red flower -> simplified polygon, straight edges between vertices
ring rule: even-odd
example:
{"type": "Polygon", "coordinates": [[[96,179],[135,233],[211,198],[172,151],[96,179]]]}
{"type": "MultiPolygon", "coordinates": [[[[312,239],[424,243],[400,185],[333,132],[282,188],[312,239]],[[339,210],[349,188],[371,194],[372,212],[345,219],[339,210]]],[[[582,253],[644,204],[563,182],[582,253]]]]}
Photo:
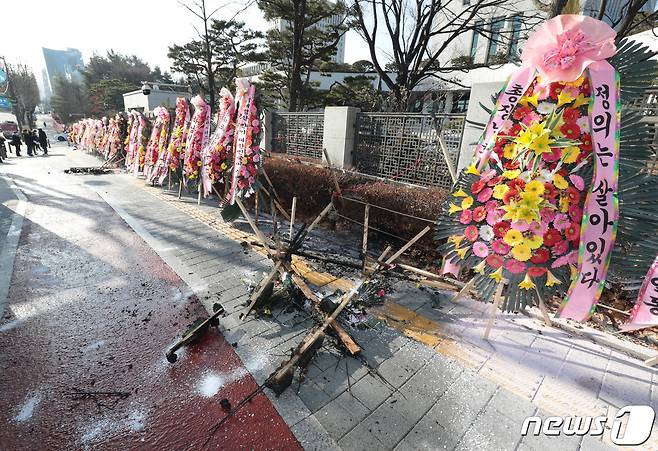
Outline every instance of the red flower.
{"type": "Polygon", "coordinates": [[[579,109],[577,108],[568,108],[570,109],[566,109],[563,113],[563,118],[565,122],[574,122],[581,117],[581,113],[579,109]]]}
{"type": "Polygon", "coordinates": [[[515,197],[518,195],[518,191],[514,189],[510,189],[504,194],[503,201],[505,204],[509,205],[510,201],[515,197]]]}
{"type": "Polygon", "coordinates": [[[460,223],[464,224],[465,225],[469,224],[472,220],[472,211],[468,209],[464,210],[463,210],[460,216],[460,223]]]}
{"type": "Polygon", "coordinates": [[[515,178],[517,179],[512,180],[507,184],[510,189],[513,189],[519,191],[519,190],[523,190],[525,186],[525,181],[519,178],[515,178]]]}
{"type": "Polygon", "coordinates": [[[568,249],[568,241],[564,240],[561,240],[553,246],[552,251],[554,255],[561,255],[565,253],[568,249]]]}
{"type": "Polygon", "coordinates": [[[526,105],[527,106],[519,106],[514,110],[513,114],[513,118],[520,121],[522,119],[528,114],[533,111],[531,107],[526,105]]]}
{"type": "Polygon", "coordinates": [[[492,187],[499,184],[503,179],[502,180],[502,176],[498,176],[489,180],[487,183],[488,186],[492,187]]]}
{"type": "Polygon", "coordinates": [[[377,296],[381,298],[385,296],[385,290],[381,289],[377,291],[377,296]]]}
{"type": "Polygon", "coordinates": [[[472,241],[478,240],[477,239],[479,235],[478,229],[477,227],[473,225],[469,225],[464,231],[464,235],[468,240],[474,242],[472,241]]]}
{"type": "Polygon", "coordinates": [[[549,200],[553,200],[557,197],[559,193],[552,183],[548,182],[546,182],[544,186],[545,187],[545,191],[544,192],[543,197],[549,200]]]}
{"type": "Polygon", "coordinates": [[[581,197],[581,194],[575,187],[571,186],[566,190],[567,197],[569,198],[570,204],[575,204],[579,202],[581,197]]]}
{"type": "Polygon", "coordinates": [[[545,232],[543,236],[544,240],[544,244],[549,247],[551,247],[561,240],[563,238],[562,237],[559,231],[553,228],[549,228],[546,233],[545,232]]]}
{"type": "Polygon", "coordinates": [[[521,132],[523,128],[522,127],[519,123],[514,123],[510,129],[509,131],[509,135],[512,136],[516,136],[521,132]]]}
{"type": "Polygon", "coordinates": [[[483,206],[477,206],[473,211],[473,220],[476,222],[480,222],[485,219],[487,213],[485,207],[483,206]]]}
{"type": "Polygon", "coordinates": [[[548,261],[550,257],[550,253],[547,249],[542,247],[534,251],[534,255],[531,257],[530,261],[535,264],[540,264],[544,263],[548,261]]]}
{"type": "Polygon", "coordinates": [[[541,156],[544,161],[551,162],[555,162],[559,160],[561,156],[561,149],[559,148],[551,148],[551,151],[549,152],[542,153],[541,156]]]}
{"type": "Polygon", "coordinates": [[[546,268],[538,267],[532,267],[528,268],[527,273],[530,277],[538,277],[543,275],[547,272],[546,268]]]}
{"type": "Polygon", "coordinates": [[[500,268],[503,264],[503,258],[498,255],[495,254],[491,254],[486,257],[486,262],[488,265],[494,269],[496,269],[500,268]]]}
{"type": "Polygon", "coordinates": [[[553,99],[557,100],[558,97],[560,93],[561,93],[564,86],[560,83],[558,82],[554,82],[550,84],[549,89],[549,96],[553,99]]]}
{"type": "Polygon", "coordinates": [[[494,233],[496,236],[501,238],[505,236],[505,235],[510,228],[510,223],[507,221],[500,221],[493,226],[494,233]]]}
{"type": "Polygon", "coordinates": [[[478,180],[471,185],[471,190],[473,194],[478,194],[486,185],[485,181],[481,180],[478,180]]]}
{"type": "Polygon", "coordinates": [[[505,268],[510,272],[514,274],[518,274],[523,272],[526,268],[526,264],[523,262],[513,259],[508,259],[505,265],[505,268]]]}
{"type": "Polygon", "coordinates": [[[584,133],[581,139],[581,145],[578,147],[583,151],[591,151],[592,149],[592,142],[591,137],[589,133],[584,133]]]}
{"type": "Polygon", "coordinates": [[[520,162],[518,161],[508,161],[502,166],[507,170],[514,170],[519,168],[520,166],[520,162]]]}
{"type": "Polygon", "coordinates": [[[580,236],[580,226],[576,223],[571,223],[569,227],[566,228],[564,232],[567,239],[571,241],[578,241],[578,240],[580,236]]]}
{"type": "Polygon", "coordinates": [[[566,137],[573,140],[577,139],[581,133],[580,127],[574,122],[567,122],[561,126],[560,130],[564,135],[566,137]]]}

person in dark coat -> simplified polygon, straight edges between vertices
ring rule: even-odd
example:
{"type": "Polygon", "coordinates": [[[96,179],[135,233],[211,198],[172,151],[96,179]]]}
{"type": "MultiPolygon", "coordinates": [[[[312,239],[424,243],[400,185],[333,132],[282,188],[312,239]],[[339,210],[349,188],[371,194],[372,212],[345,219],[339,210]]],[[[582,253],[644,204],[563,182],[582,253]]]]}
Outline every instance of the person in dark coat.
{"type": "Polygon", "coordinates": [[[48,139],[46,134],[42,128],[38,128],[38,141],[40,146],[43,151],[44,155],[48,153],[48,139]]]}
{"type": "Polygon", "coordinates": [[[28,156],[32,156],[35,152],[35,142],[34,137],[30,130],[25,129],[24,131],[23,129],[23,140],[27,147],[27,152],[28,156]]]}
{"type": "Polygon", "coordinates": [[[6,142],[7,140],[2,132],[0,132],[0,163],[2,163],[4,159],[7,159],[7,151],[6,142]]]}
{"type": "Polygon", "coordinates": [[[10,145],[14,146],[16,153],[16,157],[20,156],[21,148],[22,143],[20,135],[16,132],[13,132],[11,139],[10,145]]]}

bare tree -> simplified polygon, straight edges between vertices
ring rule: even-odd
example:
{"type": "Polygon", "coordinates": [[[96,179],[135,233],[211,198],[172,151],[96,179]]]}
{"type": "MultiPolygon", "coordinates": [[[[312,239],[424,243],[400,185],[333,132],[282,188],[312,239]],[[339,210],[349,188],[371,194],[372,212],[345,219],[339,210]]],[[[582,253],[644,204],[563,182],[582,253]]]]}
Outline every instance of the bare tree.
{"type": "Polygon", "coordinates": [[[24,121],[27,121],[29,127],[34,125],[34,114],[36,107],[40,102],[39,90],[35,76],[31,68],[23,64],[17,64],[15,65],[7,65],[7,72],[11,88],[14,98],[13,107],[13,111],[17,119],[18,125],[22,128],[24,121]]]}
{"type": "MultiPolygon", "coordinates": [[[[395,97],[399,111],[407,108],[409,94],[423,81],[434,77],[442,79],[440,73],[490,65],[492,64],[471,64],[453,67],[440,66],[440,57],[446,53],[457,39],[468,33],[475,33],[487,39],[507,43],[513,31],[497,28],[495,33],[490,25],[501,17],[520,14],[515,2],[508,0],[472,0],[468,2],[461,0],[354,0],[353,11],[355,28],[367,43],[374,67],[395,97]],[[389,46],[392,51],[387,62],[382,61],[378,51],[389,46]],[[395,70],[395,76],[388,72],[386,66],[395,70]]],[[[524,15],[521,24],[525,33],[543,20],[544,13],[540,11],[524,15]]]]}

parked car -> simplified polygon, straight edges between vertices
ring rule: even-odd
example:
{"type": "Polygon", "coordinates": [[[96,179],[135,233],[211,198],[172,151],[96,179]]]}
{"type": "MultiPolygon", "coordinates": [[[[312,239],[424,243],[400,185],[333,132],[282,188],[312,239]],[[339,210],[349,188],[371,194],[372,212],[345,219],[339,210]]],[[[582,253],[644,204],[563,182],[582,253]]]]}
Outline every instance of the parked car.
{"type": "Polygon", "coordinates": [[[68,135],[65,133],[58,133],[54,135],[54,139],[55,139],[60,142],[63,142],[68,141],[68,135]]]}
{"type": "Polygon", "coordinates": [[[18,132],[18,126],[16,122],[10,121],[5,121],[1,123],[0,124],[0,131],[4,133],[9,133],[18,132]]]}

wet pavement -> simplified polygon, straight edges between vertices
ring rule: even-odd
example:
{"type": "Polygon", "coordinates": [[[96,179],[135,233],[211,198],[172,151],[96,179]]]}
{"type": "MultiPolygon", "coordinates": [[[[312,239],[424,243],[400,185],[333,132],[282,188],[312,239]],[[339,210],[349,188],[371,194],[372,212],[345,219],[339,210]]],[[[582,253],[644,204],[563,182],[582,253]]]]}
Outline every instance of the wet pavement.
{"type": "Polygon", "coordinates": [[[212,435],[209,429],[226,415],[219,401],[226,397],[233,406],[258,387],[249,372],[258,370],[258,360],[243,364],[230,345],[214,328],[198,345],[179,351],[179,362],[169,364],[163,354],[191,322],[208,314],[186,285],[107,204],[75,177],[62,174],[67,162],[65,147],[49,156],[11,161],[0,169],[0,175],[9,174],[29,199],[6,307],[0,319],[0,449],[299,449],[298,442],[265,395],[259,394],[212,435]]]}

